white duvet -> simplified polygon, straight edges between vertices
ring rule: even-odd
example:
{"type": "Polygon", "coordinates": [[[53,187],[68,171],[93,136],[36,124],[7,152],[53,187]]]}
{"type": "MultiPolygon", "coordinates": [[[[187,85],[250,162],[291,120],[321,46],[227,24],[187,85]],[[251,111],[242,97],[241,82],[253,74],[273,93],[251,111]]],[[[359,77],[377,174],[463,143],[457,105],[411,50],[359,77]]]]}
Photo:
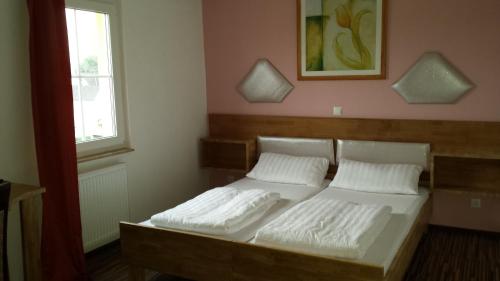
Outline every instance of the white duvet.
{"type": "Polygon", "coordinates": [[[371,244],[384,228],[390,218],[392,208],[388,206],[376,205],[365,205],[352,202],[329,199],[310,199],[299,204],[284,213],[279,217],[262,228],[257,232],[254,242],[258,244],[322,255],[356,259],[362,258],[371,244]]]}
{"type": "Polygon", "coordinates": [[[203,233],[217,235],[224,235],[237,232],[254,222],[263,216],[280,198],[279,194],[258,189],[242,190],[229,187],[221,187],[212,189],[176,207],[155,215],[151,217],[151,223],[155,226],[203,233]]]}

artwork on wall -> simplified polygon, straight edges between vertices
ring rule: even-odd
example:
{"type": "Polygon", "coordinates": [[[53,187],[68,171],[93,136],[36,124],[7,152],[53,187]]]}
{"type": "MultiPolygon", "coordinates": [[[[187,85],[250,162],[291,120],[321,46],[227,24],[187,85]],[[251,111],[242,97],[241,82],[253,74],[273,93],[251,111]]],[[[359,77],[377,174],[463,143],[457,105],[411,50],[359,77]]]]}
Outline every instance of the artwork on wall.
{"type": "Polygon", "coordinates": [[[404,98],[407,103],[414,104],[450,104],[456,102],[465,94],[475,86],[458,70],[452,65],[440,54],[436,52],[428,52],[421,56],[417,62],[392,86],[394,90],[400,94],[404,98]]]}
{"type": "Polygon", "coordinates": [[[287,95],[292,91],[294,87],[267,59],[259,59],[247,75],[240,83],[237,88],[240,93],[248,102],[257,103],[281,103],[287,95]]]}
{"type": "Polygon", "coordinates": [[[385,79],[385,46],[386,0],[297,0],[298,18],[298,80],[306,80],[385,79]]]}

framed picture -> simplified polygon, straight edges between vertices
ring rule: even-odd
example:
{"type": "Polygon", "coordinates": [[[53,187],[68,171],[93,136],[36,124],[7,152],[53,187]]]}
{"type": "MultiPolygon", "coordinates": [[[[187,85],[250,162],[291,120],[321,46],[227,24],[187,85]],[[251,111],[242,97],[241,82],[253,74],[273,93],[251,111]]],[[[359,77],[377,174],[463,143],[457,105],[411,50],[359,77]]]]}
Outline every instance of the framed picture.
{"type": "Polygon", "coordinates": [[[298,28],[298,80],[344,80],[385,79],[386,66],[385,59],[385,32],[387,13],[387,0],[297,0],[298,28]]]}

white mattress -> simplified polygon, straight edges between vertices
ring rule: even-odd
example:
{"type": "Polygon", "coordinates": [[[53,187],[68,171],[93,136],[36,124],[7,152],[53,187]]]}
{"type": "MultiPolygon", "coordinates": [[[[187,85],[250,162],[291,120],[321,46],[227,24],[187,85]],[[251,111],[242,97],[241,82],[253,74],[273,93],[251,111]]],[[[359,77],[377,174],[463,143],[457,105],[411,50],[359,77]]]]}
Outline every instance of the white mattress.
{"type": "MultiPolygon", "coordinates": [[[[274,183],[256,180],[248,178],[243,178],[226,186],[244,189],[262,189],[267,191],[280,193],[281,199],[259,220],[236,233],[222,236],[217,236],[233,241],[246,242],[251,240],[254,236],[257,230],[296,204],[313,196],[319,192],[330,183],[330,180],[324,180],[321,188],[316,188],[303,185],[289,184],[274,183]]],[[[155,226],[148,220],[139,224],[153,227],[155,226]]]]}
{"type": "Polygon", "coordinates": [[[392,216],[384,229],[369,248],[364,257],[357,261],[384,267],[385,274],[390,266],[397,252],[408,234],[422,207],[429,196],[429,191],[425,188],[419,188],[419,195],[405,195],[387,194],[371,193],[347,190],[333,187],[329,187],[313,197],[315,198],[328,198],[349,201],[364,204],[380,204],[392,207],[392,216]]]}

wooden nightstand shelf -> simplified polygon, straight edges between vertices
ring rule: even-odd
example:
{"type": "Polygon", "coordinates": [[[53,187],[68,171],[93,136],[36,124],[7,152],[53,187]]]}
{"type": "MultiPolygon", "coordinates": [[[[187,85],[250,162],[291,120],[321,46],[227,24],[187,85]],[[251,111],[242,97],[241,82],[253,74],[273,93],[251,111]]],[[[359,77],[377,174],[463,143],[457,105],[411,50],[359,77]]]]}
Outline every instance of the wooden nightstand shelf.
{"type": "Polygon", "coordinates": [[[431,223],[439,225],[497,232],[500,231],[500,221],[496,215],[500,210],[500,155],[489,153],[482,154],[478,153],[443,153],[441,152],[432,154],[433,166],[433,184],[434,188],[433,201],[433,217],[431,223]]]}
{"type": "Polygon", "coordinates": [[[226,139],[204,138],[201,139],[202,145],[202,167],[245,171],[249,171],[255,163],[256,155],[256,145],[255,140],[238,140],[226,139]]]}
{"type": "Polygon", "coordinates": [[[462,154],[456,155],[455,154],[433,154],[434,177],[433,180],[435,188],[444,191],[463,193],[471,193],[496,196],[500,196],[500,158],[493,155],[462,154]]]}
{"type": "Polygon", "coordinates": [[[223,186],[228,184],[245,176],[247,172],[251,170],[256,161],[256,142],[254,139],[244,140],[229,139],[203,138],[201,141],[202,152],[201,157],[201,166],[205,168],[210,168],[209,175],[209,183],[210,187],[223,186]]]}

